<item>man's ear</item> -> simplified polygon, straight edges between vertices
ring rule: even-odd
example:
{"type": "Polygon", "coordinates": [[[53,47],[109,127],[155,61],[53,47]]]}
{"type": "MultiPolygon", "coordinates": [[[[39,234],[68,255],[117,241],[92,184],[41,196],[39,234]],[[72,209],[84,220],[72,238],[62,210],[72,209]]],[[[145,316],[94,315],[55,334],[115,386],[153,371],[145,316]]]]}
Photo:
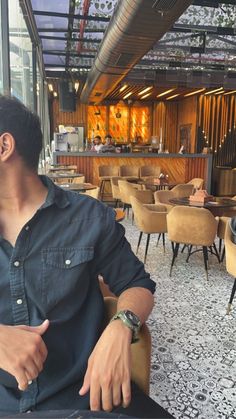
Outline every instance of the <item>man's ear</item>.
{"type": "Polygon", "coordinates": [[[0,137],[0,158],[2,162],[6,161],[11,157],[15,150],[15,141],[13,137],[10,133],[3,133],[0,137]]]}

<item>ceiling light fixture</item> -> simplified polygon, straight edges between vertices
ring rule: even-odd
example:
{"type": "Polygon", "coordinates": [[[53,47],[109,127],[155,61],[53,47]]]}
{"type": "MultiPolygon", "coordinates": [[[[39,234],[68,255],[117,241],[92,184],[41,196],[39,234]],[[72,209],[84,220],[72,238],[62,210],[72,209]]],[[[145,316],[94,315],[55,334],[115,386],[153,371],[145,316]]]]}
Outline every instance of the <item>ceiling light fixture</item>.
{"type": "Polygon", "coordinates": [[[223,87],[220,88],[219,88],[206,92],[205,95],[207,95],[212,94],[216,92],[224,90],[223,89],[223,87]]]}
{"type": "Polygon", "coordinates": [[[119,91],[120,93],[124,91],[128,86],[127,84],[126,84],[122,86],[119,91]]]}
{"type": "Polygon", "coordinates": [[[166,99],[166,100],[170,100],[178,96],[180,96],[180,94],[176,94],[171,96],[167,98],[166,99]]]}
{"type": "Polygon", "coordinates": [[[231,91],[226,93],[224,93],[224,96],[236,93],[236,90],[231,91]]]}
{"type": "Polygon", "coordinates": [[[53,93],[53,86],[50,82],[48,85],[48,88],[51,93],[52,91],[53,93]]]}
{"type": "Polygon", "coordinates": [[[74,87],[76,92],[78,92],[79,87],[80,83],[77,81],[76,83],[75,81],[74,87]]]}
{"type": "Polygon", "coordinates": [[[146,88],[139,92],[138,95],[140,96],[152,89],[153,89],[153,86],[150,86],[146,88]]]}
{"type": "Polygon", "coordinates": [[[140,98],[141,99],[143,99],[151,95],[153,93],[151,92],[149,93],[148,93],[140,98]]]}
{"type": "Polygon", "coordinates": [[[132,91],[128,93],[122,98],[125,99],[126,99],[134,93],[132,91]]]}
{"type": "Polygon", "coordinates": [[[219,95],[224,93],[224,90],[220,91],[216,93],[215,94],[215,95],[219,95]]]}
{"type": "Polygon", "coordinates": [[[189,93],[183,96],[186,97],[187,97],[197,94],[206,90],[206,88],[202,88],[202,89],[197,90],[189,93]]]}
{"type": "Polygon", "coordinates": [[[169,93],[173,92],[175,89],[175,88],[171,89],[170,89],[166,91],[165,91],[162,93],[156,96],[158,97],[156,98],[161,97],[168,94],[169,93]]]}

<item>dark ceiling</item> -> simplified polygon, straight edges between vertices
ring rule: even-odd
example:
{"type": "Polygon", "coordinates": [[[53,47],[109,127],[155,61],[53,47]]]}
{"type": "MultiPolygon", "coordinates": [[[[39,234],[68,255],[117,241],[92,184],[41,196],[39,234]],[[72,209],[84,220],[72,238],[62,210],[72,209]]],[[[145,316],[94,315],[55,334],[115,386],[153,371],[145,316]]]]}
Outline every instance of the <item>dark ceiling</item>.
{"type": "MultiPolygon", "coordinates": [[[[209,89],[215,86],[222,87],[226,89],[236,89],[236,29],[235,22],[236,8],[235,1],[195,0],[169,29],[163,37],[135,65],[129,73],[107,98],[116,100],[131,92],[136,97],[145,87],[154,86],[148,93],[147,99],[154,98],[164,91],[166,86],[183,88],[181,95],[205,87],[209,89]],[[123,85],[127,85],[126,89],[120,91],[123,85]]],[[[33,12],[37,28],[42,44],[43,57],[47,78],[71,76],[75,79],[85,80],[94,64],[102,39],[116,8],[119,4],[119,0],[65,0],[61,1],[49,0],[31,0],[33,12]]],[[[175,0],[153,0],[153,8],[156,4],[175,3],[175,0]]]]}

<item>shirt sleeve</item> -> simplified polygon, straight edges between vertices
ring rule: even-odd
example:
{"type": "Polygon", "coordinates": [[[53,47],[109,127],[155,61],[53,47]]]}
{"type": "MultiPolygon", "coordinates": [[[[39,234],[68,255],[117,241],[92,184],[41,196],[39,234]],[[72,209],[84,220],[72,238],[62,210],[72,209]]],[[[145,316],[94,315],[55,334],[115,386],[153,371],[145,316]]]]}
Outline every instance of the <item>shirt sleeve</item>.
{"type": "Polygon", "coordinates": [[[121,224],[115,221],[115,215],[112,208],[107,207],[104,218],[104,227],[101,234],[100,239],[95,251],[96,274],[102,275],[105,283],[107,283],[111,291],[118,296],[126,289],[134,287],[142,287],[147,289],[154,293],[156,284],[150,279],[150,275],[145,271],[143,263],[135,256],[128,241],[125,237],[125,229],[121,224]]]}

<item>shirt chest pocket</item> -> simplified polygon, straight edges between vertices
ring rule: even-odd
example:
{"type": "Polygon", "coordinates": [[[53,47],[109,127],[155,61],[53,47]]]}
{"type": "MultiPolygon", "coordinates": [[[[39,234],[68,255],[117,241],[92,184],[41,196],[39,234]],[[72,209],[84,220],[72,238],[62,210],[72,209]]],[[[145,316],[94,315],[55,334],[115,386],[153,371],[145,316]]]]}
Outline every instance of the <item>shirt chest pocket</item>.
{"type": "Polygon", "coordinates": [[[93,247],[81,247],[79,248],[51,248],[43,249],[41,254],[42,260],[42,295],[44,303],[46,306],[47,311],[53,309],[54,306],[63,301],[63,304],[71,304],[73,299],[83,296],[80,293],[85,293],[89,285],[89,262],[93,259],[94,253],[93,247]]]}

